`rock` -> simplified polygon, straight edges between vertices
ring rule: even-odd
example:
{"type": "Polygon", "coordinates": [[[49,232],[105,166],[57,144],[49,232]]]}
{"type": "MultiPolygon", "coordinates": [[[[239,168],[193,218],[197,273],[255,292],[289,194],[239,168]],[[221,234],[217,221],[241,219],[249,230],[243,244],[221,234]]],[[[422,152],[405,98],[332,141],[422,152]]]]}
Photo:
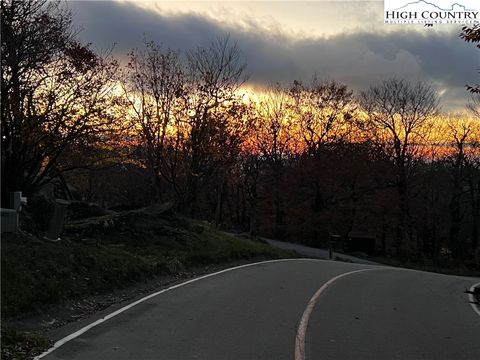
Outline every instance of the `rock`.
{"type": "Polygon", "coordinates": [[[114,213],[113,211],[107,210],[94,203],[90,203],[79,201],[71,201],[69,206],[67,210],[67,218],[74,220],[87,218],[108,215],[114,213]]]}
{"type": "Polygon", "coordinates": [[[200,234],[202,234],[204,232],[205,228],[201,225],[193,225],[192,229],[195,233],[200,234]]]}
{"type": "Polygon", "coordinates": [[[155,204],[151,206],[135,210],[130,211],[130,213],[142,214],[151,217],[162,218],[169,217],[174,215],[174,211],[173,210],[174,204],[171,202],[164,202],[166,203],[159,204],[155,204]]]}

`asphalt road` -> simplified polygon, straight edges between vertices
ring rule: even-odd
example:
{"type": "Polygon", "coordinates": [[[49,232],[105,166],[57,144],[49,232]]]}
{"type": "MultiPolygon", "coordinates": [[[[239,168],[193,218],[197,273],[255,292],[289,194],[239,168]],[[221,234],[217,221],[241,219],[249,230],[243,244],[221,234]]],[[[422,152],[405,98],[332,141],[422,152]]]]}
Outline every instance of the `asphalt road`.
{"type": "MultiPolygon", "coordinates": [[[[268,244],[274,247],[287,250],[294,250],[299,254],[307,257],[321,259],[329,260],[329,250],[325,249],[316,248],[308,247],[303,245],[276,240],[268,239],[264,239],[268,244]]],[[[352,262],[360,264],[378,265],[380,264],[365,259],[344,254],[336,252],[332,252],[333,259],[337,258],[344,261],[352,262]]]]}
{"type": "Polygon", "coordinates": [[[338,275],[357,270],[372,268],[376,270],[353,273],[333,281],[319,296],[309,318],[304,345],[306,359],[369,359],[389,359],[480,360],[480,317],[471,308],[464,290],[480,280],[357,264],[312,260],[294,260],[267,263],[236,269],[196,281],[155,296],[94,327],[55,350],[42,359],[161,360],[182,360],[195,359],[216,360],[295,359],[295,348],[299,323],[311,298],[325,283],[338,275]]]}

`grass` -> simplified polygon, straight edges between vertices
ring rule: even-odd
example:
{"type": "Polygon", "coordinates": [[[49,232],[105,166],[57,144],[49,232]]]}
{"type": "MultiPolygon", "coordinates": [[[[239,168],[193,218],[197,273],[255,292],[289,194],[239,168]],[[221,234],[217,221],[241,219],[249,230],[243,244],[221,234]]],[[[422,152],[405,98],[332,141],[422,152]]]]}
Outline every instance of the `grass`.
{"type": "Polygon", "coordinates": [[[25,360],[30,359],[37,355],[38,355],[51,345],[51,341],[43,336],[29,332],[20,332],[10,329],[6,329],[2,327],[1,335],[2,339],[1,358],[5,360],[25,360]]]}
{"type": "Polygon", "coordinates": [[[132,217],[129,213],[129,221],[135,225],[117,223],[106,230],[103,224],[95,219],[90,220],[91,226],[87,226],[85,221],[77,227],[71,225],[63,240],[55,243],[41,241],[30,236],[4,236],[2,240],[1,307],[2,317],[11,317],[34,311],[45,305],[58,303],[63,300],[103,293],[149,279],[156,275],[177,274],[199,266],[227,263],[240,260],[265,259],[293,257],[294,253],[273,248],[268,245],[255,241],[233,237],[210,228],[204,224],[174,215],[158,217],[157,215],[147,216],[140,215],[132,217]]]}
{"type": "Polygon", "coordinates": [[[22,240],[17,238],[3,241],[2,248],[2,272],[1,276],[2,284],[1,292],[2,296],[2,316],[13,316],[34,310],[38,305],[54,303],[66,298],[88,294],[120,286],[126,282],[138,281],[153,274],[153,266],[146,259],[126,251],[106,246],[87,246],[70,241],[63,241],[56,243],[45,243],[22,240]]]}

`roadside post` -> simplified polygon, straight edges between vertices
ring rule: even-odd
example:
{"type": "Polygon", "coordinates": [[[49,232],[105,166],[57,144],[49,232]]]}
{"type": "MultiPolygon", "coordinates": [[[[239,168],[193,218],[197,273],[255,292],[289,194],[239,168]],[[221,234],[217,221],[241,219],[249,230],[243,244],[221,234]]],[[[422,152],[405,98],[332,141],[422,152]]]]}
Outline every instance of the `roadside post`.
{"type": "Polygon", "coordinates": [[[65,215],[67,207],[70,203],[68,201],[60,199],[56,199],[53,213],[47,233],[45,237],[48,240],[53,241],[57,241],[61,240],[60,235],[63,229],[65,215]]]}
{"type": "Polygon", "coordinates": [[[329,233],[329,259],[332,260],[333,260],[333,252],[337,241],[341,239],[341,236],[337,234],[335,234],[329,233]]]}

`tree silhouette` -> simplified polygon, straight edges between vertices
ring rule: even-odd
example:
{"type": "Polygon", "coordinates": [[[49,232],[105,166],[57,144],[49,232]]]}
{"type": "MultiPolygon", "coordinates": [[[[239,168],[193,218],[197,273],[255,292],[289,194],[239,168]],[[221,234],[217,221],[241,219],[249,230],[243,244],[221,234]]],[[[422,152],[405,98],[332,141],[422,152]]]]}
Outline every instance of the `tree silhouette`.
{"type": "Polygon", "coordinates": [[[292,147],[296,145],[294,140],[295,132],[292,121],[292,115],[291,108],[294,102],[287,89],[278,83],[269,85],[257,106],[255,141],[255,152],[260,155],[266,166],[270,181],[274,214],[274,232],[275,236],[284,236],[285,214],[280,187],[284,176],[284,166],[289,156],[292,155],[292,147]]]}
{"type": "Polygon", "coordinates": [[[333,81],[329,82],[320,82],[315,76],[307,86],[298,81],[294,81],[292,88],[291,86],[290,92],[295,101],[294,111],[297,116],[300,127],[301,136],[305,144],[308,154],[317,157],[325,144],[337,142],[343,139],[348,132],[348,127],[346,123],[351,119],[352,113],[355,109],[353,102],[353,92],[345,85],[333,81]]]}
{"type": "MultiPolygon", "coordinates": [[[[461,38],[468,43],[475,43],[476,47],[480,49],[480,24],[475,24],[475,25],[471,27],[465,26],[462,28],[462,32],[460,35],[461,38]]],[[[467,90],[473,94],[480,94],[480,84],[477,84],[473,85],[467,85],[467,90]]]]}
{"type": "Polygon", "coordinates": [[[131,112],[127,116],[141,140],[140,148],[142,154],[141,158],[151,173],[156,193],[155,200],[159,200],[161,196],[161,178],[174,181],[175,177],[171,178],[171,167],[165,167],[166,154],[169,146],[175,143],[175,139],[180,135],[175,132],[181,130],[175,126],[178,122],[184,108],[185,71],[178,53],[169,49],[163,49],[160,45],[153,42],[146,42],[143,49],[136,49],[130,53],[126,71],[123,77],[123,87],[126,103],[131,112]]]}
{"type": "Polygon", "coordinates": [[[1,43],[2,57],[1,62],[2,78],[1,91],[2,145],[2,202],[6,202],[10,191],[21,190],[30,195],[47,182],[80,165],[73,163],[63,163],[59,160],[66,155],[70,149],[79,148],[81,144],[106,141],[105,134],[112,129],[111,124],[115,120],[111,107],[113,80],[117,65],[115,61],[97,55],[87,46],[77,41],[71,25],[71,14],[62,8],[59,3],[45,0],[1,0],[1,43]]]}
{"type": "Polygon", "coordinates": [[[236,120],[242,118],[244,109],[241,103],[241,98],[237,92],[246,79],[245,70],[245,65],[242,61],[240,48],[226,36],[213,41],[206,47],[199,47],[187,53],[188,81],[186,95],[186,116],[187,136],[185,140],[186,168],[186,184],[182,204],[190,209],[189,213],[193,216],[197,213],[199,185],[213,174],[216,169],[217,161],[223,149],[225,156],[228,152],[228,144],[236,147],[235,135],[239,139],[242,131],[236,120]],[[228,139],[232,142],[224,142],[228,139]]]}
{"type": "Polygon", "coordinates": [[[422,135],[424,134],[430,118],[437,113],[438,100],[435,91],[430,85],[420,82],[414,84],[394,78],[370,87],[367,91],[362,92],[359,99],[362,108],[368,116],[367,126],[370,132],[377,142],[383,144],[385,152],[390,155],[395,166],[396,177],[395,182],[399,199],[399,217],[396,238],[397,253],[400,253],[407,226],[407,218],[409,214],[408,193],[408,181],[412,174],[415,156],[418,149],[417,145],[423,143],[422,135]]]}

